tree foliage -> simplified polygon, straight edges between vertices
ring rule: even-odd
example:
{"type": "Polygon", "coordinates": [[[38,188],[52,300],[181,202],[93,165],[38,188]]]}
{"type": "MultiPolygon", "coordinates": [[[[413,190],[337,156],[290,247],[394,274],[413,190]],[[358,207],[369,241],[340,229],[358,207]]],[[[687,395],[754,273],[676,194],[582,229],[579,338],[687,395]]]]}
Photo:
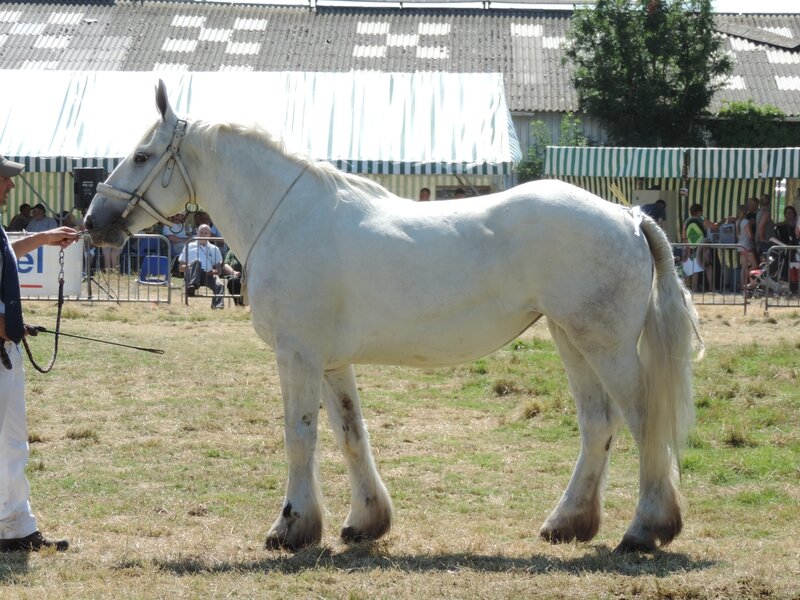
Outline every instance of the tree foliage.
{"type": "Polygon", "coordinates": [[[731,60],[722,48],[722,39],[714,32],[711,0],[598,0],[594,8],[576,10],[568,38],[566,54],[575,66],[573,81],[578,93],[581,110],[602,120],[611,135],[618,144],[675,146],[698,143],[699,135],[698,119],[707,108],[714,94],[724,83],[732,68],[731,60]]]}
{"type": "Polygon", "coordinates": [[[769,147],[796,146],[800,137],[800,126],[796,123],[787,122],[785,113],[775,106],[755,104],[752,100],[726,103],[720,111],[716,119],[706,124],[715,145],[722,147],[769,147]]]}
{"type": "MultiPolygon", "coordinates": [[[[533,121],[530,126],[530,137],[531,141],[526,159],[517,165],[517,176],[520,183],[541,178],[544,173],[546,147],[553,144],[552,137],[543,121],[533,121]]],[[[564,146],[588,146],[588,139],[583,135],[581,120],[570,112],[562,116],[560,124],[560,135],[558,143],[564,146]]]]}

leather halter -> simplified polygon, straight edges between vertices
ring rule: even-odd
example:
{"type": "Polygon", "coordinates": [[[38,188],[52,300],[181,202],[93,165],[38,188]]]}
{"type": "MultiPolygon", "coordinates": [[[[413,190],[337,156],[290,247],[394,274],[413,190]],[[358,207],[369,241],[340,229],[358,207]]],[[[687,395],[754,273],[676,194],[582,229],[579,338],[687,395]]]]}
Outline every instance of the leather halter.
{"type": "MultiPolygon", "coordinates": [[[[176,124],[170,144],[161,156],[159,160],[141,184],[132,192],[117,188],[107,183],[98,183],[96,190],[99,194],[115,199],[126,201],[128,204],[116,221],[121,224],[136,207],[140,207],[158,221],[172,227],[172,222],[149,202],[144,198],[145,194],[159,173],[163,171],[161,179],[162,188],[166,188],[170,183],[176,163],[189,193],[189,204],[195,205],[196,194],[184,164],[179,153],[181,142],[186,133],[189,121],[179,119],[176,124]]],[[[123,230],[130,236],[130,232],[120,225],[123,230]]]]}

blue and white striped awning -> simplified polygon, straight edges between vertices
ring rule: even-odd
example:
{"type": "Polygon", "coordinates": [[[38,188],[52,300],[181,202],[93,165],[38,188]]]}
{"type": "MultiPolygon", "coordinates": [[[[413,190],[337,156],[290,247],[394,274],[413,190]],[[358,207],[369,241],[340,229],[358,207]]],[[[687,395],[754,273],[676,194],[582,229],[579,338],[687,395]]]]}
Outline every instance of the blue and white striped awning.
{"type": "MultiPolygon", "coordinates": [[[[288,148],[354,173],[409,174],[510,174],[522,155],[505,98],[502,74],[402,73],[355,72],[345,73],[258,72],[178,73],[162,73],[174,108],[179,115],[215,121],[228,121],[260,126],[282,139],[288,148]]],[[[130,152],[156,117],[154,87],[160,74],[124,72],[0,71],[12,83],[0,96],[0,153],[26,164],[28,171],[66,172],[77,166],[103,166],[109,171],[130,152]]]]}
{"type": "Polygon", "coordinates": [[[551,146],[546,149],[545,175],[553,176],[592,177],[680,178],[683,159],[683,150],[679,148],[590,147],[563,147],[551,146]]]}

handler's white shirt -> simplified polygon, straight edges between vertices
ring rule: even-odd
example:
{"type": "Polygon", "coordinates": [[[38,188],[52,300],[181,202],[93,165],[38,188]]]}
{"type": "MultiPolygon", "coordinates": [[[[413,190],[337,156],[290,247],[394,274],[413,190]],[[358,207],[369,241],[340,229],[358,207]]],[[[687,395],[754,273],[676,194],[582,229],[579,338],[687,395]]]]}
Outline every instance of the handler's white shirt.
{"type": "Polygon", "coordinates": [[[196,261],[200,261],[200,266],[203,271],[208,271],[223,261],[220,249],[215,245],[210,242],[201,243],[197,240],[192,240],[183,250],[179,259],[181,263],[189,265],[196,261]]]}

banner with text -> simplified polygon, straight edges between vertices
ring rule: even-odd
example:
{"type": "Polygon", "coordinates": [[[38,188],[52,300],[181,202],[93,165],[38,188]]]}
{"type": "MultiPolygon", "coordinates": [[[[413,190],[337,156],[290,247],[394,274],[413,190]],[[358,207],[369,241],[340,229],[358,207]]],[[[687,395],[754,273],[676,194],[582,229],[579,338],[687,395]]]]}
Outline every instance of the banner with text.
{"type": "MultiPolygon", "coordinates": [[[[58,278],[60,270],[59,256],[60,248],[53,246],[43,246],[18,258],[18,268],[21,292],[21,297],[52,296],[58,296],[58,278]]],[[[79,241],[64,250],[64,296],[79,297],[82,289],[82,280],[84,249],[83,241],[79,241]]],[[[9,232],[9,238],[13,241],[22,236],[9,232]]]]}

